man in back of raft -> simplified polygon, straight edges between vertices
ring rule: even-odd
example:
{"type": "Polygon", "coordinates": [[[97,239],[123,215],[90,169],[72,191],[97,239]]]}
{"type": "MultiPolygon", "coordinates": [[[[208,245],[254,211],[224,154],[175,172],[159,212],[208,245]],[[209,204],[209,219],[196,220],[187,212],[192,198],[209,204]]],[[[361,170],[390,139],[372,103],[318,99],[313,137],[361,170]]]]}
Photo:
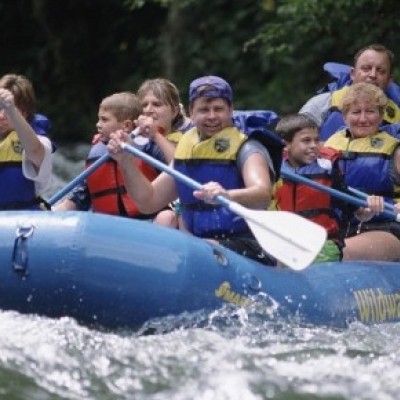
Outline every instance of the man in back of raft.
{"type": "Polygon", "coordinates": [[[213,200],[219,195],[253,209],[266,209],[271,201],[272,186],[275,176],[272,161],[267,149],[259,142],[246,136],[233,126],[233,96],[231,87],[222,77],[212,76],[205,76],[194,80],[189,87],[189,109],[194,128],[184,134],[179,143],[172,164],[175,169],[203,184],[203,189],[194,191],[183,183],[176,182],[173,177],[163,171],[152,183],[142,175],[132,162],[132,155],[122,151],[121,142],[130,142],[128,135],[121,131],[111,134],[108,149],[113,158],[121,164],[128,192],[134,199],[141,212],[150,214],[159,211],[178,197],[181,202],[184,227],[195,236],[214,240],[238,253],[270,265],[271,261],[256,241],[243,218],[239,217],[213,200]]]}

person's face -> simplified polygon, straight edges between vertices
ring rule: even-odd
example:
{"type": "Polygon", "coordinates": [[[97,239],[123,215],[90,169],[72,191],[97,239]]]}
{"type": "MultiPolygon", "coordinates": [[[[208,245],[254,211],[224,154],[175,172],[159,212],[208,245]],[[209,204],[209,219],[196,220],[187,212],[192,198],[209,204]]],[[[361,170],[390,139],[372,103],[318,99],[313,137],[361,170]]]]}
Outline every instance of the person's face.
{"type": "Polygon", "coordinates": [[[293,167],[298,167],[306,165],[311,163],[316,160],[319,154],[321,144],[320,141],[319,134],[317,129],[307,128],[303,128],[303,129],[295,133],[292,141],[287,143],[286,147],[288,154],[288,159],[290,163],[293,167]]]}
{"type": "Polygon", "coordinates": [[[173,120],[177,115],[179,111],[178,106],[175,110],[171,105],[163,103],[161,100],[156,97],[152,91],[148,91],[141,101],[143,113],[146,116],[152,117],[156,125],[163,128],[167,133],[171,132],[173,120]]]}
{"type": "Polygon", "coordinates": [[[110,134],[115,131],[124,128],[123,122],[119,122],[115,116],[109,111],[104,110],[100,107],[98,114],[98,121],[96,125],[97,131],[101,136],[102,142],[108,142],[110,134]]]}
{"type": "Polygon", "coordinates": [[[372,50],[367,50],[361,54],[356,64],[352,70],[351,75],[353,83],[365,82],[375,84],[383,90],[387,88],[392,79],[390,71],[390,62],[386,53],[372,50]]]}
{"type": "Polygon", "coordinates": [[[344,116],[345,121],[351,133],[352,137],[357,138],[367,137],[372,135],[376,133],[382,121],[382,116],[379,111],[378,107],[365,99],[360,98],[349,107],[349,109],[344,116]]]}
{"type": "Polygon", "coordinates": [[[211,137],[223,129],[232,125],[232,118],[233,108],[223,98],[209,99],[203,97],[195,100],[191,105],[191,117],[198,131],[203,138],[209,138],[211,137]]]}

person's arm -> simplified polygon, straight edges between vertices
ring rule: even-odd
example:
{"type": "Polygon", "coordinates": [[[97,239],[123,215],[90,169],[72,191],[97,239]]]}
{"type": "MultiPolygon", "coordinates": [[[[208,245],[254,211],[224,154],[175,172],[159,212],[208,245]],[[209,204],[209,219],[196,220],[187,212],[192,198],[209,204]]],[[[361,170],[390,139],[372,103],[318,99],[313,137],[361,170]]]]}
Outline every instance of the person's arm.
{"type": "Polygon", "coordinates": [[[299,111],[300,114],[304,114],[308,116],[314,120],[320,128],[323,123],[326,117],[328,111],[331,105],[331,95],[330,91],[325,93],[322,93],[315,96],[310,99],[303,105],[299,111]]]}
{"type": "Polygon", "coordinates": [[[400,143],[395,150],[393,154],[393,160],[394,178],[399,185],[400,183],[400,143]]]}
{"type": "Polygon", "coordinates": [[[4,108],[11,123],[17,133],[23,147],[26,159],[30,161],[38,172],[45,155],[45,148],[33,129],[15,105],[14,102],[14,95],[8,90],[4,89],[0,89],[0,103],[4,108]]]}
{"type": "Polygon", "coordinates": [[[173,143],[167,139],[167,137],[158,129],[160,129],[155,122],[152,117],[141,115],[135,122],[140,129],[140,134],[147,137],[151,140],[158,146],[162,153],[168,165],[173,159],[176,147],[176,143],[173,143]]]}
{"type": "Polygon", "coordinates": [[[139,169],[133,161],[135,157],[123,151],[121,146],[121,142],[125,142],[129,143],[129,136],[120,130],[110,135],[110,140],[107,147],[110,154],[120,165],[124,175],[125,186],[129,194],[134,200],[137,206],[142,213],[149,214],[159,211],[177,198],[177,194],[174,179],[165,173],[161,173],[152,183],[141,173],[139,169]]]}
{"type": "MultiPolygon", "coordinates": [[[[261,191],[262,199],[259,207],[263,209],[269,206],[272,196],[273,182],[275,181],[276,175],[271,157],[266,147],[258,141],[250,138],[242,147],[238,156],[238,166],[242,173],[246,187],[250,187],[255,184],[261,191]],[[248,182],[246,182],[246,177],[252,174],[253,173],[256,175],[248,182]],[[257,178],[262,180],[260,182],[256,182],[257,178]],[[265,199],[265,194],[268,197],[265,199]]],[[[253,199],[256,201],[256,195],[253,199]]]]}
{"type": "Polygon", "coordinates": [[[27,157],[25,151],[22,153],[23,159],[22,167],[23,173],[26,178],[35,182],[36,192],[39,195],[43,193],[49,186],[51,180],[52,166],[52,157],[53,149],[51,141],[47,137],[39,135],[38,138],[42,144],[44,149],[44,156],[41,164],[40,165],[39,170],[27,157]]]}
{"type": "Polygon", "coordinates": [[[167,164],[168,164],[173,160],[175,152],[176,147],[175,143],[171,142],[162,134],[158,132],[153,136],[153,140],[155,144],[159,147],[162,153],[163,154],[167,164]]]}
{"type": "Polygon", "coordinates": [[[254,150],[244,149],[247,153],[245,158],[242,163],[239,163],[245,187],[240,189],[234,189],[226,190],[219,184],[215,182],[210,182],[204,185],[203,189],[194,192],[195,197],[214,204],[213,198],[218,195],[224,196],[233,201],[252,208],[266,209],[271,201],[272,193],[272,182],[270,165],[268,159],[263,151],[258,151],[254,148],[254,150]]]}
{"type": "Polygon", "coordinates": [[[52,206],[52,211],[73,211],[77,210],[77,206],[76,205],[71,199],[67,198],[65,198],[59,203],[54,206],[52,206]]]}
{"type": "MultiPolygon", "coordinates": [[[[394,178],[397,183],[400,183],[400,145],[398,145],[393,154],[393,160],[394,178]]],[[[394,210],[396,213],[400,213],[400,202],[398,202],[394,204],[394,210]]]]}
{"type": "Polygon", "coordinates": [[[85,182],[78,185],[74,188],[70,194],[52,208],[53,211],[73,211],[77,210],[82,211],[86,211],[90,210],[91,206],[91,200],[88,187],[86,182],[85,182]]]}

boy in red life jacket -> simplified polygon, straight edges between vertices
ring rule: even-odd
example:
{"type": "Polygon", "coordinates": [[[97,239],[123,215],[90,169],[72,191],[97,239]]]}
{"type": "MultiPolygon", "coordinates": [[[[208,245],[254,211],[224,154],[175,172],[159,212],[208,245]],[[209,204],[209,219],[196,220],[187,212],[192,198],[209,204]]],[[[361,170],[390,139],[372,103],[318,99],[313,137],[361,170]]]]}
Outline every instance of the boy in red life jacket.
{"type": "MultiPolygon", "coordinates": [[[[151,215],[143,216],[138,210],[134,202],[127,192],[124,183],[123,175],[118,164],[111,158],[90,175],[83,184],[79,185],[63,200],[52,209],[58,211],[64,211],[75,210],[86,211],[90,209],[96,212],[135,218],[151,218],[151,215]]],[[[100,104],[98,114],[97,133],[92,140],[92,146],[86,161],[86,165],[90,165],[107,152],[107,145],[110,133],[119,130],[130,133],[135,127],[135,121],[140,116],[142,109],[139,99],[133,92],[120,92],[104,98],[100,104]]],[[[137,159],[135,161],[142,172],[152,181],[159,172],[149,165],[137,159]]],[[[151,154],[155,144],[150,142],[143,145],[143,151],[151,154]]]]}
{"type": "MultiPolygon", "coordinates": [[[[281,118],[276,127],[276,131],[284,140],[286,144],[281,170],[302,175],[321,184],[343,190],[344,186],[339,168],[336,161],[340,153],[329,149],[322,149],[320,142],[318,125],[310,118],[302,114],[294,114],[281,118]]],[[[276,209],[294,212],[326,228],[328,235],[328,239],[315,262],[338,261],[342,259],[342,251],[344,244],[345,225],[352,207],[345,204],[333,198],[328,194],[304,184],[295,182],[281,177],[274,186],[273,201],[276,209]]]]}

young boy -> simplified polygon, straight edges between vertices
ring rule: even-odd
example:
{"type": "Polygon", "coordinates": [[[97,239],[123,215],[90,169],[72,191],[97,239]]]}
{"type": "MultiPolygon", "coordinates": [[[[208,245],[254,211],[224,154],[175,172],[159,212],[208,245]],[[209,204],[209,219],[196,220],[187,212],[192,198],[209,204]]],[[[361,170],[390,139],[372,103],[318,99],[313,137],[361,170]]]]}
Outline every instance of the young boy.
{"type": "MultiPolygon", "coordinates": [[[[325,185],[341,190],[345,189],[336,160],[339,154],[333,151],[324,150],[322,155],[318,126],[311,118],[302,114],[294,114],[283,117],[276,126],[276,132],[284,139],[286,146],[281,170],[301,175],[325,185]]],[[[306,185],[282,178],[274,185],[274,202],[277,209],[294,212],[317,223],[326,228],[328,235],[328,240],[315,261],[320,262],[341,260],[345,232],[344,227],[350,207],[333,199],[330,195],[306,185]]]]}
{"type": "MultiPolygon", "coordinates": [[[[97,212],[141,219],[142,215],[138,210],[134,202],[127,193],[122,173],[118,165],[114,160],[110,159],[90,175],[83,184],[76,187],[62,202],[55,206],[53,210],[60,211],[77,210],[86,211],[90,209],[97,212]]],[[[136,127],[134,121],[141,115],[142,108],[136,94],[129,92],[120,92],[104,98],[100,104],[98,113],[97,132],[92,141],[92,147],[87,158],[86,164],[89,165],[106,153],[110,133],[119,130],[129,133],[136,127]]],[[[135,160],[136,164],[143,173],[151,180],[157,176],[159,171],[139,160],[135,160]]],[[[143,146],[153,146],[151,141],[143,146]]],[[[143,218],[151,218],[147,215],[143,218]]]]}

